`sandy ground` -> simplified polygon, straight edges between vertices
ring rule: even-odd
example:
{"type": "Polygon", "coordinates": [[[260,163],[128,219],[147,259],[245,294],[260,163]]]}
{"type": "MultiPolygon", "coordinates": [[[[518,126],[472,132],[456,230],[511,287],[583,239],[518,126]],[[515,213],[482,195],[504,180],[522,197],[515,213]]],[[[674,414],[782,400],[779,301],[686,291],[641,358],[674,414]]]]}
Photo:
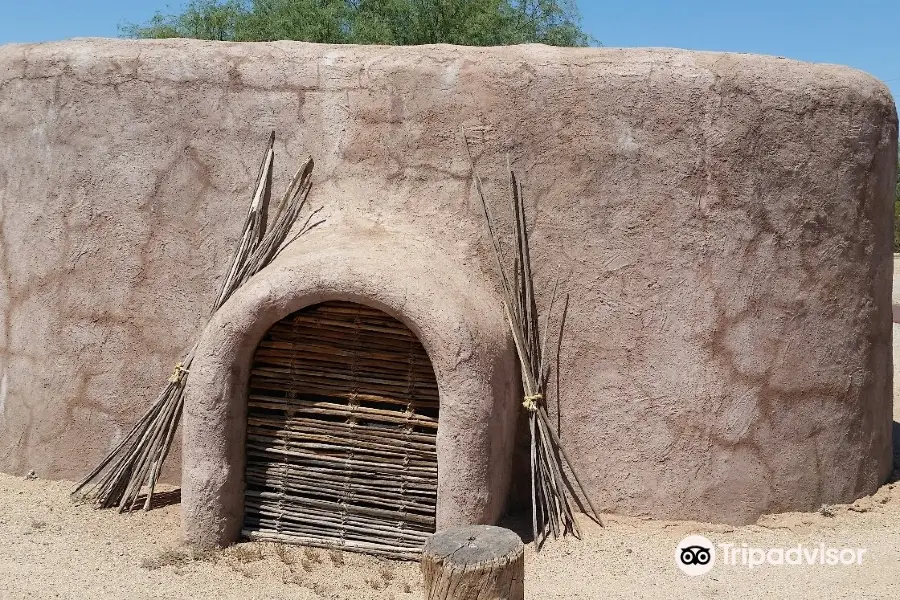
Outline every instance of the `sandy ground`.
{"type": "MultiPolygon", "coordinates": [[[[659,598],[900,598],[900,485],[888,484],[873,496],[847,506],[832,507],[833,516],[797,513],[766,517],[753,526],[736,527],[609,517],[605,530],[585,521],[586,539],[549,542],[539,555],[526,549],[526,598],[536,599],[659,598]],[[708,575],[689,578],[674,567],[674,545],[688,534],[702,534],[717,543],[743,543],[764,548],[825,545],[868,549],[861,566],[766,566],[753,569],[718,564],[708,575]]],[[[406,599],[423,597],[417,564],[376,560],[365,556],[259,543],[243,543],[217,553],[196,556],[179,546],[178,505],[125,515],[73,505],[68,496],[69,484],[0,475],[0,598],[184,599],[213,598],[248,600],[268,598],[406,599]]]]}
{"type": "MultiPolygon", "coordinates": [[[[585,540],[568,539],[550,543],[537,555],[530,545],[526,551],[526,597],[535,600],[621,598],[854,598],[900,599],[900,482],[884,485],[876,494],[849,505],[828,507],[817,513],[793,513],[763,517],[756,525],[740,527],[608,517],[605,529],[584,520],[585,540]],[[691,578],[680,573],[674,562],[674,546],[689,533],[703,535],[715,542],[764,548],[825,545],[829,547],[866,548],[863,564],[847,566],[746,566],[717,564],[709,574],[691,578]]],[[[173,504],[150,511],[124,515],[73,504],[68,495],[72,483],[24,479],[0,474],[0,599],[38,598],[107,599],[176,599],[215,598],[247,600],[277,598],[316,599],[410,599],[423,597],[417,564],[378,560],[365,556],[258,543],[242,543],[218,553],[194,554],[179,545],[179,505],[173,504]]],[[[900,356],[900,326],[894,324],[894,356],[900,356]]],[[[900,304],[900,280],[895,273],[894,302],[900,304]]],[[[895,397],[899,399],[900,378],[895,374],[895,397]]],[[[894,421],[900,421],[899,402],[895,402],[894,421]]]]}

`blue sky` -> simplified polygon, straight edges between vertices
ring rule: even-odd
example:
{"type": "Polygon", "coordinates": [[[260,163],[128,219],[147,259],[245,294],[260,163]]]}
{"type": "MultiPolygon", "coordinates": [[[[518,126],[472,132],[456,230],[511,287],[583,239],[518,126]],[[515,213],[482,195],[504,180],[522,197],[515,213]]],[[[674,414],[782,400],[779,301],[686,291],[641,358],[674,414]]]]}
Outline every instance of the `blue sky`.
{"type": "MultiPolygon", "coordinates": [[[[579,0],[586,29],[606,47],[656,46],[769,54],[810,61],[846,64],[866,71],[887,82],[896,98],[900,97],[900,0],[619,0],[615,2],[579,0]]],[[[123,21],[144,21],[158,9],[181,6],[182,2],[170,0],[0,0],[0,43],[41,41],[88,36],[117,36],[117,24],[123,21]]]]}

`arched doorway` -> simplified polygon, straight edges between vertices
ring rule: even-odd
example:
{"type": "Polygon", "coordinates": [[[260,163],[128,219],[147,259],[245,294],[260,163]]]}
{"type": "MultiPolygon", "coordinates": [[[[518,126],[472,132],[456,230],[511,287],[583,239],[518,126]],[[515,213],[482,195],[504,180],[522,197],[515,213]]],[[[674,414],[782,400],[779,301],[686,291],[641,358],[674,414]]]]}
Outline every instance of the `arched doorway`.
{"type": "Polygon", "coordinates": [[[257,347],[252,360],[248,397],[243,535],[252,538],[363,551],[398,557],[415,558],[426,538],[434,532],[437,489],[438,390],[434,371],[422,344],[405,325],[382,311],[350,302],[329,301],[301,309],[273,325],[257,347]]]}

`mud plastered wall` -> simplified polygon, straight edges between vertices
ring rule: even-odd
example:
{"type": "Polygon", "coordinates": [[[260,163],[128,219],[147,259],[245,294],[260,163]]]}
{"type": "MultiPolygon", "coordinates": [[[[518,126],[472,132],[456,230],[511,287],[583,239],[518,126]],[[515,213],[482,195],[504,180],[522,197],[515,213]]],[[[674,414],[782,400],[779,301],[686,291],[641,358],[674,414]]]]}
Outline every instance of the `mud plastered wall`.
{"type": "Polygon", "coordinates": [[[550,409],[596,503],[605,510],[638,515],[745,522],[768,510],[807,509],[871,493],[890,471],[890,337],[891,197],[896,157],[896,111],[886,87],[859,71],[765,57],[658,50],[555,49],[535,45],[500,49],[340,47],[296,43],[224,44],[187,41],[76,40],[64,43],[4,46],[0,55],[0,471],[77,479],[115,443],[149,404],[180,354],[201,330],[246,207],[262,148],[271,128],[278,132],[278,186],[306,152],[317,160],[313,204],[322,206],[327,228],[351,224],[412,239],[445,257],[447,269],[497,278],[471,180],[462,134],[469,138],[490,199],[504,212],[506,153],[524,181],[540,306],[559,271],[570,299],[559,365],[560,393],[550,395],[550,409]]]}

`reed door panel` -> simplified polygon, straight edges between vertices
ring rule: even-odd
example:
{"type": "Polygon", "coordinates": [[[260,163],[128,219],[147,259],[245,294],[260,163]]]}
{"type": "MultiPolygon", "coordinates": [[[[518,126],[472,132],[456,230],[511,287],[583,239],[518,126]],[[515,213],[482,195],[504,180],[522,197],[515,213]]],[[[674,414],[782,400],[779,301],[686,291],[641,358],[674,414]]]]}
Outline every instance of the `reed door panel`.
{"type": "Polygon", "coordinates": [[[416,560],[427,537],[434,532],[437,479],[436,435],[438,424],[438,391],[433,369],[422,345],[405,325],[381,311],[349,302],[327,302],[300,310],[272,326],[254,354],[249,390],[244,535],[252,539],[288,542],[372,553],[416,560]]]}

